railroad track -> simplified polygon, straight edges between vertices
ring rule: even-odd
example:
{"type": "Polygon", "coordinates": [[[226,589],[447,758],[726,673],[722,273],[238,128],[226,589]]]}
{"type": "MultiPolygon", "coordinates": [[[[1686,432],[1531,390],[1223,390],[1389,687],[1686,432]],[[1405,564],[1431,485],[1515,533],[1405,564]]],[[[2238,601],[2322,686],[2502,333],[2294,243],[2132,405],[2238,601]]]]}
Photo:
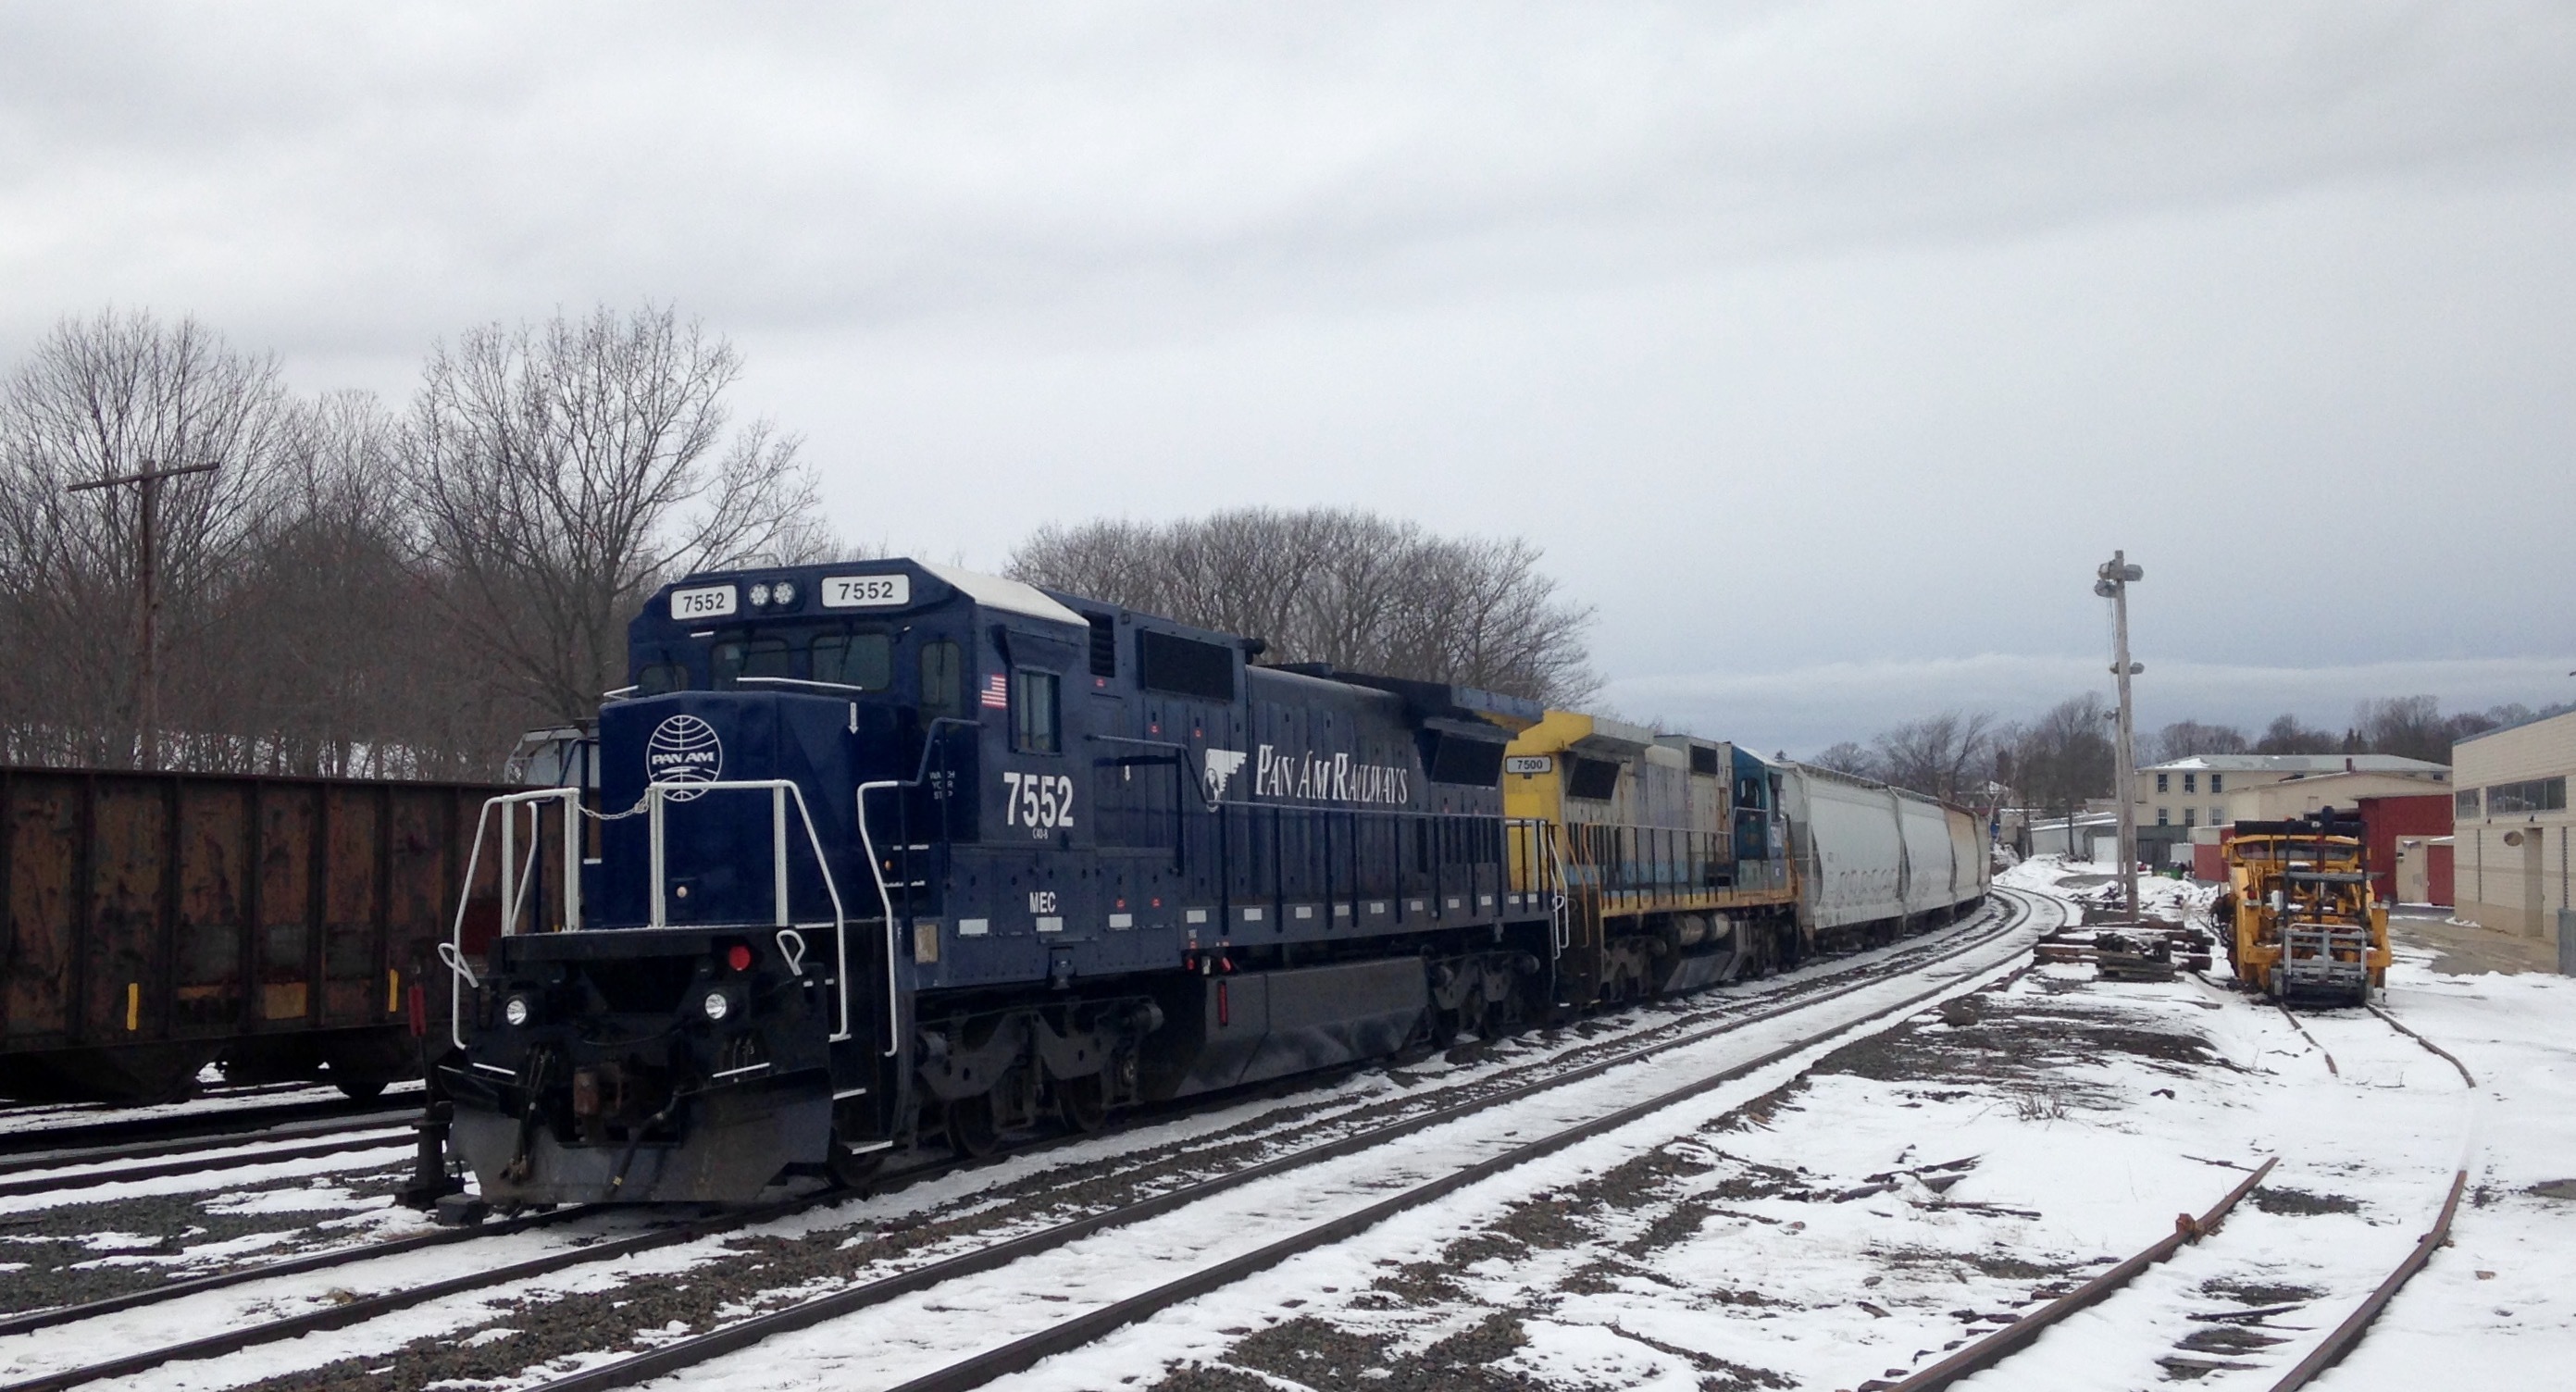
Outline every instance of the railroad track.
{"type": "MultiPolygon", "coordinates": [[[[1310,1139],[1340,1124],[1344,1133],[1250,1165],[1050,1224],[826,1296],[854,1310],[973,1271],[990,1270],[1104,1230],[1140,1223],[1271,1177],[1351,1155],[1854,994],[1984,948],[2013,935],[2033,913],[2032,902],[2007,895],[2011,907],[1933,942],[1918,941],[1880,956],[1866,968],[1794,982],[1751,1010],[1650,1025],[1637,1033],[1655,1036],[1578,1044],[1564,1054],[1607,1056],[1536,1061],[1525,1080],[1471,1079],[1448,1090],[1401,1097],[1389,1104],[1405,1114],[1356,1124],[1352,1118],[1300,1121],[1294,1132],[1310,1139]]],[[[210,1336],[53,1372],[8,1385],[4,1392],[35,1392],[140,1372],[174,1362],[211,1358],[281,1339],[360,1324],[399,1309],[534,1279],[575,1267],[715,1237],[847,1200],[847,1194],[823,1194],[568,1247],[441,1281],[414,1284],[287,1317],[241,1325],[210,1336]]],[[[732,1347],[841,1313],[841,1305],[808,1301],[666,1346],[646,1358],[612,1364],[566,1386],[603,1386],[713,1357],[732,1347]]],[[[387,1256],[387,1250],[353,1249],[299,1260],[298,1272],[387,1256]]],[[[960,1167],[954,1160],[888,1176],[885,1185],[920,1182],[960,1167]]],[[[26,1318],[60,1326],[85,1320],[94,1307],[75,1307],[26,1318]]],[[[258,1268],[219,1279],[221,1285],[240,1285],[278,1272],[258,1268]]],[[[1219,1133],[1204,1150],[1216,1152],[1245,1142],[1219,1133]]],[[[1908,998],[1915,1002],[1959,987],[1954,980],[1908,998]]],[[[1717,1076],[1694,1086],[1700,1091],[1726,1080],[1717,1076]]],[[[119,1310],[150,1302],[128,1298],[119,1310]]],[[[537,1224],[522,1218],[510,1232],[537,1224]]],[[[462,1238],[439,1233],[438,1244],[462,1238]]]]}
{"type": "MultiPolygon", "coordinates": [[[[1183,1302],[1215,1291],[1302,1253],[1347,1239],[1386,1220],[1509,1170],[1685,1103],[1728,1083],[1837,1039],[1906,1018],[1934,998],[1968,989],[1963,982],[2005,970],[1999,962],[1810,1032],[1752,1058],[1702,1074],[1687,1083],[1524,1141],[1514,1141],[1369,1205],[1311,1223],[1245,1254],[1190,1268],[1166,1281],[992,1348],[970,1354],[901,1383],[897,1392],[957,1392],[1024,1369],[1183,1302]]],[[[540,1384],[539,1392],[600,1392],[683,1370],[764,1342],[1061,1249],[1102,1232],[1145,1223],[1254,1183],[1343,1158],[1649,1057],[1817,1005],[1811,1000],[1765,1012],[1536,1085],[1311,1147],[1229,1175],[810,1299],[627,1358],[540,1384]]],[[[2016,934],[2037,900],[2016,898],[2014,910],[1997,926],[1942,955],[1948,961],[2016,934]]],[[[1043,1282],[1025,1308],[1065,1298],[1043,1282]]],[[[1883,978],[1835,993],[1835,999],[1883,983],[1883,978]]]]}
{"type": "Polygon", "coordinates": [[[338,1097],[285,1102],[202,1108],[154,1116],[91,1120],[95,1113],[74,1113],[80,1120],[60,1125],[36,1125],[0,1132],[0,1174],[29,1167],[16,1161],[30,1154],[116,1147],[140,1147],[169,1142],[203,1142],[206,1138],[247,1134],[298,1123],[418,1113],[426,1090],[415,1084],[389,1089],[384,1097],[364,1103],[338,1097]]]}
{"type": "Polygon", "coordinates": [[[378,1109],[322,1125],[273,1129],[264,1133],[214,1136],[193,1141],[162,1141],[25,1154],[0,1161],[0,1183],[0,1199],[66,1192],[122,1183],[365,1151],[398,1150],[415,1145],[416,1135],[410,1121],[418,1112],[407,1109],[378,1109]]]}
{"type": "MultiPolygon", "coordinates": [[[[2179,1218],[2175,1231],[2066,1294],[2034,1308],[1927,1367],[1897,1380],[1863,1382],[1868,1392],[1936,1392],[1995,1367],[2032,1346],[2051,1327],[2077,1312],[2107,1302],[2150,1268],[2174,1257],[2186,1247],[2216,1236],[2233,1207],[2273,1172],[2280,1158],[2267,1159],[2202,1216],[2179,1218]]],[[[2470,1174],[2466,1160],[2452,1175],[2424,1233],[2388,1274],[2271,1386],[2273,1392],[2296,1392],[2347,1355],[2406,1282],[2422,1269],[2445,1242],[2470,1174]]],[[[2451,1066],[2472,1092],[2479,1084],[2462,1060],[2374,1004],[2368,1012],[2451,1066]]],[[[2188,1319],[2262,1328],[2262,1320],[2299,1306],[2193,1313],[2188,1319]]],[[[2331,1077],[2343,1077],[2341,1066],[2299,1017],[2283,1008],[2289,1024],[2323,1059],[2331,1077]]],[[[2245,1364],[2215,1363],[2192,1371],[2195,1376],[2223,1367],[2244,1368],[2245,1364]]]]}

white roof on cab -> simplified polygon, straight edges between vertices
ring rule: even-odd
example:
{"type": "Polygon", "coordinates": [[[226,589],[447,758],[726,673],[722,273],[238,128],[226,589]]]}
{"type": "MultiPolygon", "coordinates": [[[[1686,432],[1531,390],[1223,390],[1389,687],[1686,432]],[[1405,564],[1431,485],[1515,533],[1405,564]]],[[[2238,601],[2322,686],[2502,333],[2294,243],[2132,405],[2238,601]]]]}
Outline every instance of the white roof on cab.
{"type": "Polygon", "coordinates": [[[1087,626],[1087,620],[1081,615],[1023,582],[924,561],[914,561],[920,568],[956,588],[980,606],[1049,620],[1078,627],[1087,626]]]}

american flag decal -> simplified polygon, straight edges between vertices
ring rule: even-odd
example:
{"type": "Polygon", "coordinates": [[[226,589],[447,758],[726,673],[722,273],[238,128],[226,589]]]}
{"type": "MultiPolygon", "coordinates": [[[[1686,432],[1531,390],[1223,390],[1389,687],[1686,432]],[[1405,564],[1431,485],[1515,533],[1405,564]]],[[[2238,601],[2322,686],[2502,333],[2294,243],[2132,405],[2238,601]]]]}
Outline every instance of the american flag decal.
{"type": "Polygon", "coordinates": [[[1008,709],[1008,692],[1006,676],[996,672],[989,679],[981,694],[980,703],[984,708],[1008,709]]]}

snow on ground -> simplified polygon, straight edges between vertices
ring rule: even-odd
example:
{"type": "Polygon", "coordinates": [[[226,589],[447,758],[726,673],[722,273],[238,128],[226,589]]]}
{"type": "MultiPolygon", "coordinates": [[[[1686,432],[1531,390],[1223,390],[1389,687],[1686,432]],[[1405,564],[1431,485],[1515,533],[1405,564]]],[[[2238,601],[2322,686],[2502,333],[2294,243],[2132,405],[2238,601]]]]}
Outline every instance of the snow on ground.
{"type": "MultiPolygon", "coordinates": [[[[2487,1389],[2567,1387],[2576,1361],[2576,981],[2536,976],[2439,977],[2419,952],[2400,959],[2384,1006],[2467,1061],[2480,1086],[2377,1019],[2356,1010],[2304,1014],[2314,1045],[2275,1008],[2187,975],[2170,984],[2099,983],[2088,966],[2042,966],[2002,990],[1832,1053],[1754,1102],[1668,1128],[1674,1139],[1644,1148],[1596,1143],[1475,1187],[997,1384],[1019,1390],[1129,1387],[1169,1392],[1368,1388],[1863,1388],[1895,1379],[2171,1232],[2177,1214],[2206,1211],[2268,1156],[2280,1163],[2216,1234],[1965,1386],[1980,1389],[2268,1388],[2411,1250],[2464,1162],[2472,1181],[2452,1238],[2322,1389],[2422,1388],[2468,1376],[2487,1389]]],[[[2073,900],[2098,892],[2088,869],[2040,861],[2006,872],[2004,883],[2073,900]]],[[[2148,911],[2205,906],[2207,887],[2148,879],[2148,911]]],[[[791,1382],[793,1362],[766,1351],[730,1363],[728,1385],[753,1385],[761,1368],[791,1382]]]]}

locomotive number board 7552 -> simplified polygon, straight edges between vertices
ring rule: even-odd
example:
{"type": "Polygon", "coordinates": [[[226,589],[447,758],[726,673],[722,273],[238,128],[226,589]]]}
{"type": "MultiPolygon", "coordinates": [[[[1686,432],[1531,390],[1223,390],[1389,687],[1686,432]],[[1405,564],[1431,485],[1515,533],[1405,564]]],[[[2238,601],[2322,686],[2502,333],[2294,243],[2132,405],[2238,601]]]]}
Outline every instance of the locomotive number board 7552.
{"type": "Polygon", "coordinates": [[[904,606],[910,602],[908,574],[866,576],[834,576],[824,578],[821,583],[821,602],[825,608],[886,607],[904,606]]]}
{"type": "Polygon", "coordinates": [[[673,621],[732,616],[737,610],[737,589],[733,584],[676,590],[670,593],[670,611],[673,621]]]}

